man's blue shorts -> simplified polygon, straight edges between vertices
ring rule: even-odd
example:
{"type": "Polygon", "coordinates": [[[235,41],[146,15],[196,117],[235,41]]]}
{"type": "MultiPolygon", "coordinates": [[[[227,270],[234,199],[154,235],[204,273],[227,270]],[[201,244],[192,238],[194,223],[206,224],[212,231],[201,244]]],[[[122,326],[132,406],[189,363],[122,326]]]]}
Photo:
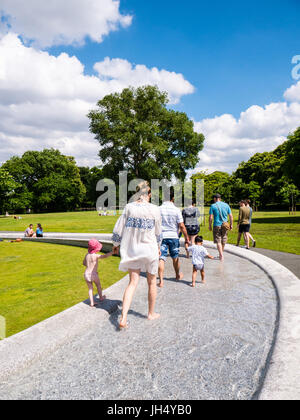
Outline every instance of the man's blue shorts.
{"type": "Polygon", "coordinates": [[[179,239],[163,239],[160,250],[161,250],[161,253],[160,260],[166,261],[169,252],[172,259],[177,259],[179,256],[180,247],[180,243],[179,239]]]}

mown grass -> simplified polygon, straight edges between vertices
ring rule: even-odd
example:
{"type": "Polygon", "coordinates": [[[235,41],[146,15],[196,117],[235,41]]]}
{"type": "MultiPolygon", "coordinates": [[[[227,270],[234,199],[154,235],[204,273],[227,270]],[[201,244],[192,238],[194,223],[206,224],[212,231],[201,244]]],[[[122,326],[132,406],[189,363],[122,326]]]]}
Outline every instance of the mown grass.
{"type": "MultiPolygon", "coordinates": [[[[0,241],[0,315],[6,319],[7,329],[7,336],[13,335],[78,303],[88,298],[88,289],[83,278],[84,268],[82,264],[85,253],[84,249],[68,246],[25,242],[13,243],[0,241]]],[[[123,277],[124,273],[118,271],[119,257],[112,257],[99,262],[99,273],[104,290],[123,277]]]]}
{"type": "MultiPolygon", "coordinates": [[[[21,220],[15,220],[12,218],[0,218],[0,230],[15,231],[24,231],[27,226],[31,223],[41,223],[46,232],[67,232],[90,233],[111,233],[117,218],[113,216],[101,217],[95,212],[76,212],[72,213],[62,213],[31,215],[23,215],[21,220]]],[[[257,241],[257,247],[286,252],[300,254],[300,215],[289,215],[288,212],[255,212],[253,218],[251,233],[257,241]]],[[[209,207],[204,210],[206,214],[205,223],[200,230],[205,239],[212,239],[212,234],[208,230],[208,215],[209,207]]],[[[234,231],[229,233],[229,242],[234,244],[236,243],[237,231],[236,223],[238,211],[233,211],[235,222],[234,231]]]]}

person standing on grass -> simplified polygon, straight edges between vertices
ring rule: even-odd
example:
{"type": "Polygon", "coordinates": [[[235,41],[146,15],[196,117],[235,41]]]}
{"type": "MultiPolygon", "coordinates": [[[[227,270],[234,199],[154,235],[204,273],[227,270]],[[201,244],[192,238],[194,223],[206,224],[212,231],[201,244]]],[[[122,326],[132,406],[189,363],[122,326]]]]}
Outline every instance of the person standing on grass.
{"type": "Polygon", "coordinates": [[[137,192],[140,195],[137,201],[127,204],[122,215],[118,220],[114,228],[112,239],[114,247],[114,252],[118,252],[120,246],[121,263],[119,267],[120,271],[129,272],[130,281],[125,291],[123,299],[122,315],[119,324],[120,329],[128,328],[127,317],[137,285],[139,281],[141,271],[147,272],[148,290],[148,320],[156,320],[161,316],[155,312],[155,306],[157,291],[156,282],[156,278],[158,270],[161,236],[161,217],[159,207],[150,203],[151,193],[150,187],[147,183],[143,183],[138,187],[137,192]]]}
{"type": "Polygon", "coordinates": [[[249,249],[249,244],[250,238],[249,240],[250,220],[250,208],[246,206],[246,201],[242,200],[240,203],[239,217],[238,220],[238,227],[239,231],[237,241],[237,245],[235,246],[239,246],[239,245],[242,233],[243,234],[244,240],[246,247],[246,249],[249,249]]]}
{"type": "MultiPolygon", "coordinates": [[[[196,207],[196,203],[193,199],[192,205],[186,208],[182,211],[183,220],[189,237],[189,241],[193,246],[195,243],[195,239],[197,235],[198,235],[200,231],[200,227],[198,219],[199,219],[200,215],[199,209],[196,207]]],[[[185,246],[187,257],[188,258],[189,258],[189,254],[188,245],[186,242],[185,246]]]]}
{"type": "Polygon", "coordinates": [[[158,286],[162,288],[164,284],[164,275],[165,263],[169,252],[173,261],[173,265],[176,276],[176,280],[180,280],[184,277],[180,271],[179,252],[180,250],[179,231],[181,231],[185,238],[185,243],[189,245],[189,238],[183,219],[181,211],[174,205],[174,192],[171,188],[170,200],[163,203],[160,207],[160,211],[162,219],[162,242],[160,250],[161,252],[159,264],[159,282],[158,286]]]}
{"type": "MultiPolygon", "coordinates": [[[[251,230],[252,218],[253,214],[253,210],[250,205],[251,203],[252,202],[248,199],[244,201],[246,201],[246,207],[249,207],[250,209],[250,216],[249,220],[250,228],[251,230]]],[[[252,235],[251,234],[249,229],[248,235],[250,239],[252,242],[252,246],[255,247],[256,247],[256,242],[252,235]]]]}
{"type": "Polygon", "coordinates": [[[216,244],[219,254],[219,258],[222,262],[224,259],[224,252],[225,246],[228,240],[228,230],[233,230],[233,218],[231,210],[228,204],[221,201],[221,194],[214,194],[213,198],[214,202],[211,206],[209,214],[209,230],[213,232],[214,243],[216,244]],[[228,224],[228,215],[230,220],[230,224],[228,224]],[[213,222],[213,227],[211,226],[213,222]]]}

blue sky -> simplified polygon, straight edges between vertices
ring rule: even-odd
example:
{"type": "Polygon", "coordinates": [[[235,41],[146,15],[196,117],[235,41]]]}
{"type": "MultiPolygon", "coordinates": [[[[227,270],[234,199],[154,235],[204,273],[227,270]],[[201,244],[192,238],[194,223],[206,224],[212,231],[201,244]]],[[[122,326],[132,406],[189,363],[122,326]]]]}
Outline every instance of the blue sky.
{"type": "Polygon", "coordinates": [[[185,112],[194,120],[195,130],[204,133],[206,138],[204,150],[199,153],[199,163],[194,170],[221,170],[232,172],[242,160],[247,160],[256,152],[270,151],[283,142],[300,124],[300,70],[298,80],[292,78],[292,58],[298,55],[300,60],[300,0],[271,0],[243,2],[237,0],[212,2],[191,0],[187,2],[166,0],[161,1],[123,0],[53,0],[49,2],[30,0],[23,3],[18,0],[1,0],[0,7],[0,164],[14,154],[20,154],[29,149],[58,148],[65,154],[74,155],[78,164],[88,166],[99,165],[98,145],[89,132],[86,114],[105,94],[121,90],[128,85],[155,84],[170,94],[172,108],[185,112]]]}
{"type": "Polygon", "coordinates": [[[181,103],[174,109],[183,110],[196,120],[226,113],[230,113],[237,117],[241,111],[254,104],[263,106],[273,101],[280,101],[284,90],[292,83],[291,72],[292,67],[291,58],[300,51],[300,0],[271,0],[244,2],[233,0],[227,2],[219,0],[213,2],[168,0],[159,1],[123,0],[121,4],[121,12],[134,15],[132,25],[127,29],[112,33],[100,44],[89,41],[82,48],[51,48],[50,52],[57,54],[62,51],[66,51],[71,55],[76,55],[85,65],[87,74],[93,73],[93,64],[107,56],[122,58],[136,64],[144,64],[148,67],[157,67],[181,73],[195,86],[197,92],[181,99],[181,103]]]}

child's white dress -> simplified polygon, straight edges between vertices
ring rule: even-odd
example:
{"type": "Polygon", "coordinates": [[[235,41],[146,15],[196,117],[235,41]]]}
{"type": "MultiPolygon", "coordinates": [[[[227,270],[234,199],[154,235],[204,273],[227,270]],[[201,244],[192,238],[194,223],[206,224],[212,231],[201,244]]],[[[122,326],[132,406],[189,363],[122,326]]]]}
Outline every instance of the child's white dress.
{"type": "Polygon", "coordinates": [[[112,237],[113,245],[117,246],[121,245],[120,249],[121,261],[119,268],[120,271],[127,271],[130,269],[135,270],[139,269],[144,272],[152,274],[157,274],[158,270],[159,256],[159,246],[162,239],[161,230],[161,216],[159,207],[150,203],[145,201],[141,201],[128,204],[125,208],[122,215],[118,220],[114,228],[112,237]]]}

